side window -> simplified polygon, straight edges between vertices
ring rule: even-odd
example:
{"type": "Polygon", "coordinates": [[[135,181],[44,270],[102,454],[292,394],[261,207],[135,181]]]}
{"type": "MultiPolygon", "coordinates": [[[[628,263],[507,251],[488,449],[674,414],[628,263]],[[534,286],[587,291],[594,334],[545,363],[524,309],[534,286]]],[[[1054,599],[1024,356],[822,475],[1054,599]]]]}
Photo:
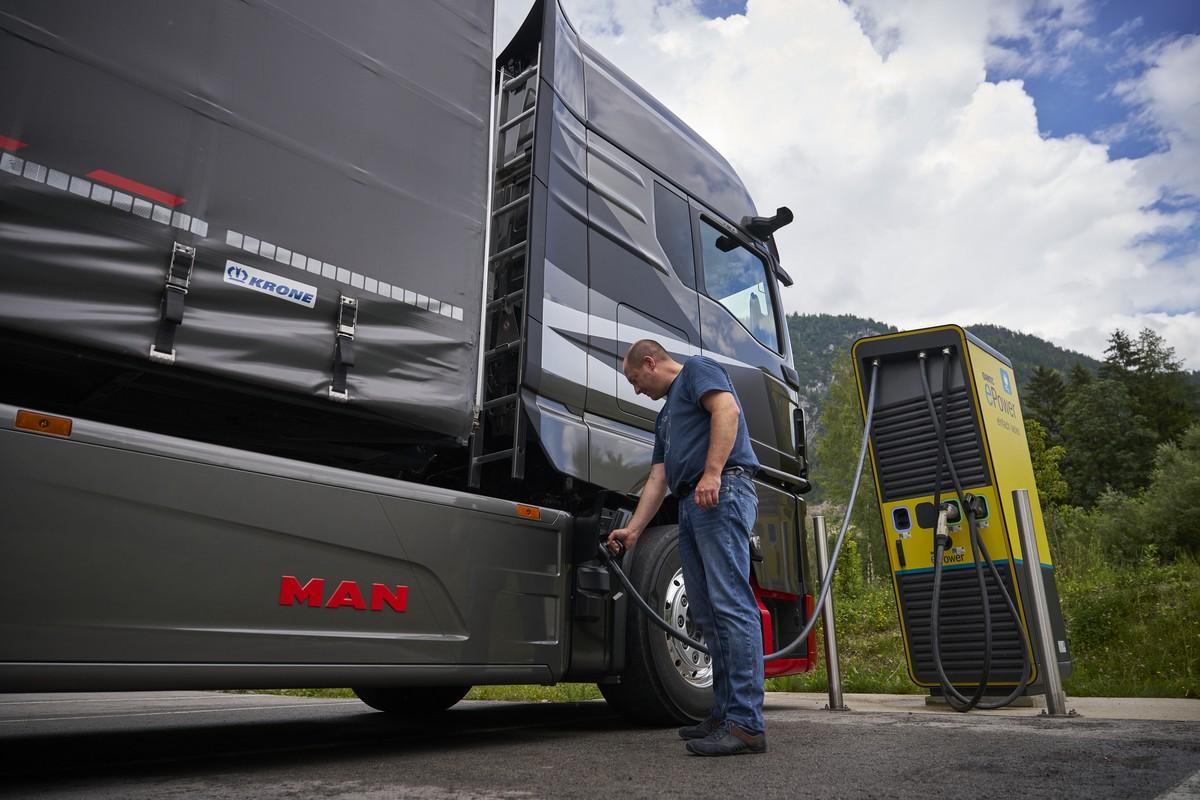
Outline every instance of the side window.
{"type": "Polygon", "coordinates": [[[656,238],[666,254],[676,274],[684,284],[690,288],[695,288],[695,271],[692,236],[690,222],[690,214],[687,202],[655,181],[654,186],[654,209],[656,238]]]}
{"type": "Polygon", "coordinates": [[[723,306],[759,341],[776,352],[780,351],[774,306],[769,289],[767,266],[761,258],[714,226],[702,219],[701,226],[704,283],[707,294],[723,306]]]}

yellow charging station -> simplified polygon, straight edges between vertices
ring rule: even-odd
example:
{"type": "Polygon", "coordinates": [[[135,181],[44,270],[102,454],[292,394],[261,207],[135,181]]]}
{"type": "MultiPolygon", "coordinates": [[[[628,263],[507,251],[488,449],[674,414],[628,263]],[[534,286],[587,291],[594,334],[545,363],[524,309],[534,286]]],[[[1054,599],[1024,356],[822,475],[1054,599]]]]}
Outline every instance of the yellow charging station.
{"type": "Polygon", "coordinates": [[[1024,570],[1013,490],[1028,489],[1053,642],[1061,675],[1070,675],[1071,662],[1012,363],[1004,356],[959,326],[949,325],[860,339],[852,350],[865,415],[871,378],[875,380],[875,405],[870,434],[870,454],[910,676],[919,686],[944,687],[943,674],[953,687],[978,687],[981,681],[1009,690],[1023,682],[1027,693],[1038,693],[1040,673],[1031,644],[1037,627],[1024,570]],[[982,675],[985,646],[984,601],[976,565],[984,560],[979,550],[986,550],[996,571],[986,570],[986,593],[991,615],[990,671],[982,675]],[[935,598],[935,533],[939,512],[934,497],[947,512],[950,521],[935,598]],[[946,459],[947,450],[970,510],[962,507],[946,459]],[[931,622],[933,607],[938,607],[938,646],[935,653],[931,622]],[[977,528],[974,534],[964,516],[971,511],[977,528]],[[1004,585],[1003,591],[993,578],[997,573],[1004,585]],[[1011,613],[1005,589],[1017,613],[1011,613]]]}

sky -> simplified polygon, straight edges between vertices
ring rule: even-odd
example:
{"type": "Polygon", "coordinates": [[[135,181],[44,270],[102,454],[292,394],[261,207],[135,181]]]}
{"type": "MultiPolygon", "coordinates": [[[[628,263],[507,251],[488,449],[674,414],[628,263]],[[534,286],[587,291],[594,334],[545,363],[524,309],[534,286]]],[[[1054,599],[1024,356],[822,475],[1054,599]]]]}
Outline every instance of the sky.
{"type": "MultiPolygon", "coordinates": [[[[944,323],[1004,325],[1099,358],[1113,329],[1158,331],[1190,370],[1200,367],[1200,0],[562,0],[568,16],[588,42],[667,105],[727,157],[747,185],[761,213],[788,205],[797,220],[776,234],[783,264],[797,282],[782,292],[787,312],[864,315],[906,329],[944,323]]],[[[531,0],[497,0],[496,39],[503,45],[525,16],[531,0]]]]}

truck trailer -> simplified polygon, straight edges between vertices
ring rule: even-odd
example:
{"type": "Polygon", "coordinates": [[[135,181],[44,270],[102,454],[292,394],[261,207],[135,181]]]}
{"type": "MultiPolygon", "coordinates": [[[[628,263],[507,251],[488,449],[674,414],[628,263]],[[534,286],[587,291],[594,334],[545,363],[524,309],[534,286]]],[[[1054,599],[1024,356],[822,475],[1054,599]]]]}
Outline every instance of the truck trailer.
{"type": "MultiPolygon", "coordinates": [[[[812,577],[806,560],[804,423],[779,288],[790,284],[772,234],[792,213],[760,214],[730,163],[676,116],[580,38],[556,0],[539,0],[508,46],[493,56],[491,1],[359,2],[353,11],[310,0],[264,3],[170,0],[115,4],[0,0],[0,314],[5,379],[0,383],[0,692],[349,686],[378,710],[412,714],[444,710],[478,684],[593,682],[620,712],[655,722],[699,720],[708,712],[713,674],[707,656],[650,626],[597,556],[597,541],[635,501],[649,471],[657,404],[632,393],[620,365],[632,341],[655,337],[679,360],[703,353],[724,365],[737,388],[760,470],[752,581],[763,621],[764,653],[793,640],[811,616],[812,577]]],[[[671,497],[621,566],[671,625],[693,634],[676,546],[677,503],[671,497]]],[[[811,637],[794,657],[768,662],[767,676],[803,673],[815,664],[811,637]]]]}

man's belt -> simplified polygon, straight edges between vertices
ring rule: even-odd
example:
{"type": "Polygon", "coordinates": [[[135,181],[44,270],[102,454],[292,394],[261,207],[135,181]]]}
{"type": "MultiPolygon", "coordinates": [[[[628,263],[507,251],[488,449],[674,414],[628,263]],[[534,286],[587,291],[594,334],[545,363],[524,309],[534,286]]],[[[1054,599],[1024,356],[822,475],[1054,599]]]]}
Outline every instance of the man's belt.
{"type": "MultiPolygon", "coordinates": [[[[749,478],[753,478],[755,471],[747,467],[741,466],[730,466],[722,470],[721,476],[744,476],[749,478]]],[[[678,495],[678,499],[683,499],[690,495],[695,488],[699,480],[685,483],[680,488],[678,495]]]]}

